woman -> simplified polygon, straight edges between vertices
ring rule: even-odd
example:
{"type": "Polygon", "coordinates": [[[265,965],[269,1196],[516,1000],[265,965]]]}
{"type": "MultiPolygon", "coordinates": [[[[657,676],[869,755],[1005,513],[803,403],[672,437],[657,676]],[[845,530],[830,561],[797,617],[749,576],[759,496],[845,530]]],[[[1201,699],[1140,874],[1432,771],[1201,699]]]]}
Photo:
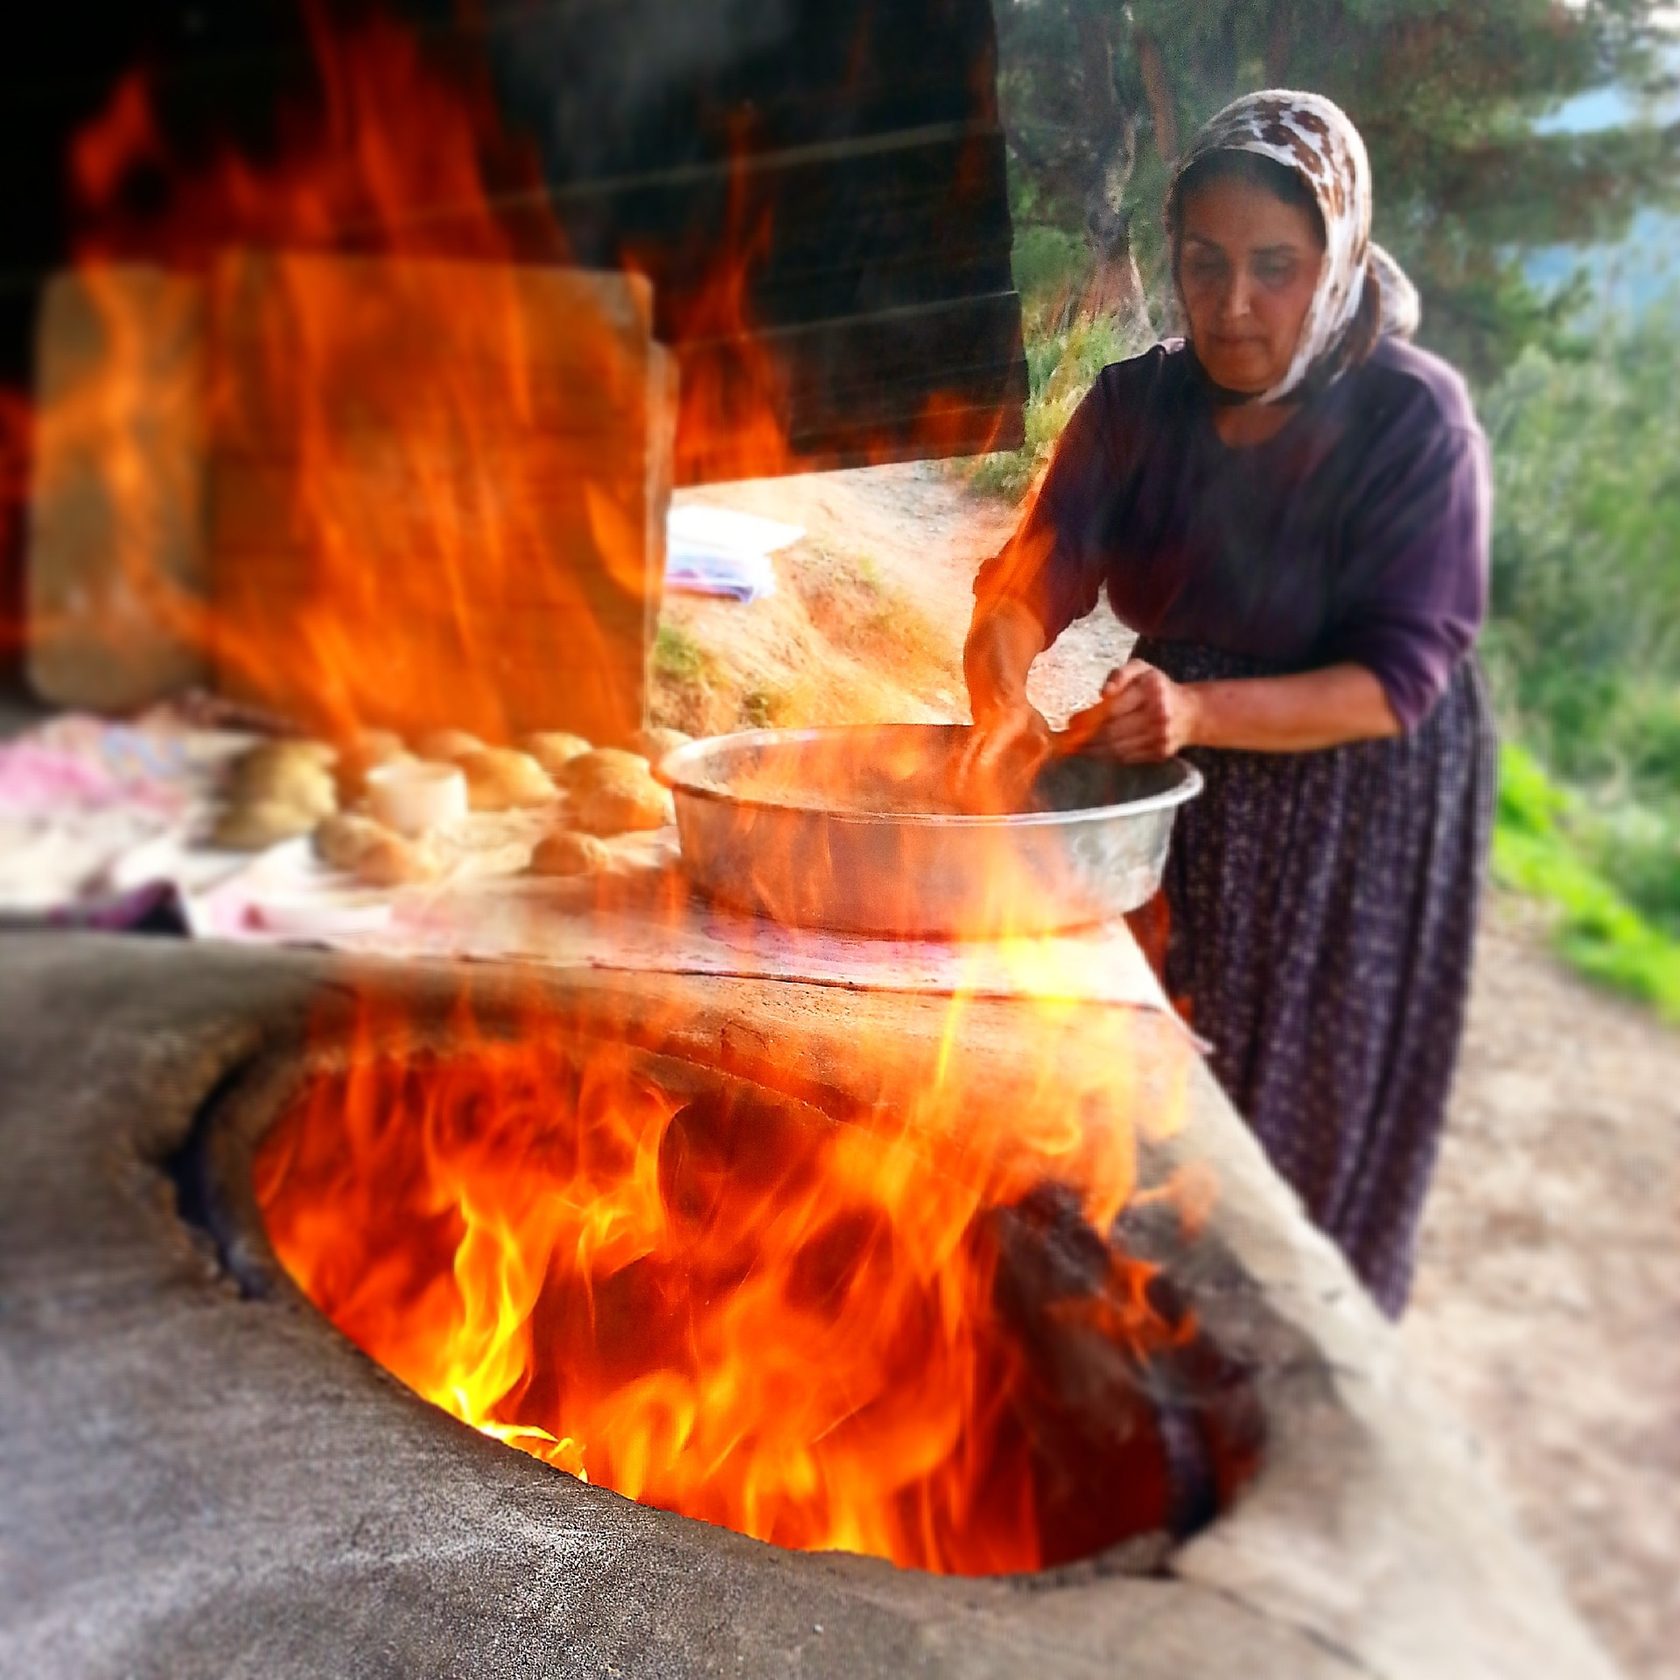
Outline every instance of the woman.
{"type": "Polygon", "coordinates": [[[1107,590],[1117,616],[1141,635],[1129,662],[1074,724],[1092,749],[1134,762],[1186,753],[1207,779],[1203,796],[1180,811],[1164,889],[1170,920],[1165,979],[1211,1044],[1214,1071],[1273,1159],[1385,1311],[1398,1316],[1409,1290],[1414,1242],[1459,1042],[1495,776],[1494,740],[1470,651],[1485,610],[1490,494],[1486,445],[1459,377],[1407,340],[1418,316],[1411,284],[1370,238],[1371,188],[1364,144],[1344,112],[1322,96],[1273,90],[1240,99],[1210,121],[1177,169],[1166,206],[1175,281],[1189,336],[1106,369],[1071,421],[1021,531],[981,572],[965,660],[976,719],[996,751],[1048,743],[1048,726],[1024,694],[1032,660],[1107,590]]]}

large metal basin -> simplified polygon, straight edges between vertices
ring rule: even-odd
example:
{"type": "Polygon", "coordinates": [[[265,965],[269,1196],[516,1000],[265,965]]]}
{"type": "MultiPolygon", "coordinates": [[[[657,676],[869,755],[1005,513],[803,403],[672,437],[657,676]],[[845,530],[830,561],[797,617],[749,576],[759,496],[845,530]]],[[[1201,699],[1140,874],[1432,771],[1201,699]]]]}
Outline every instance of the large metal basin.
{"type": "Polygon", "coordinates": [[[951,769],[973,734],[966,726],[895,725],[748,732],[687,744],[665,757],[657,772],[673,791],[684,865],[698,887],[721,902],[796,925],[898,937],[983,938],[1049,933],[1109,919],[1146,902],[1160,883],[1176,808],[1201,790],[1201,775],[1183,760],[1136,766],[1077,756],[1052,760],[1041,769],[1016,812],[965,815],[950,805],[951,769]]]}

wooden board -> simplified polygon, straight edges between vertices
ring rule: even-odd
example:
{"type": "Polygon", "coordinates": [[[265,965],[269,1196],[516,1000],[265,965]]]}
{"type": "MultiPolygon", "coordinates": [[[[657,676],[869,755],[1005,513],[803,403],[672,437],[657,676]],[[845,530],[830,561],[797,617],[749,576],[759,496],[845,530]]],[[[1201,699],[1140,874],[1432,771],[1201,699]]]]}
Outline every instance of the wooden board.
{"type": "Polygon", "coordinates": [[[41,698],[68,707],[116,711],[134,709],[203,680],[208,670],[198,626],[208,567],[200,520],[203,465],[203,291],[198,283],[142,264],[57,276],[45,290],[37,334],[35,455],[26,564],[29,680],[41,698]]]}
{"type": "Polygon", "coordinates": [[[636,277],[428,260],[233,253],[213,273],[214,402],[210,518],[219,686],[324,728],[460,726],[494,740],[536,728],[572,728],[595,739],[622,739],[641,724],[670,480],[669,366],[651,344],[651,294],[636,277]]]}

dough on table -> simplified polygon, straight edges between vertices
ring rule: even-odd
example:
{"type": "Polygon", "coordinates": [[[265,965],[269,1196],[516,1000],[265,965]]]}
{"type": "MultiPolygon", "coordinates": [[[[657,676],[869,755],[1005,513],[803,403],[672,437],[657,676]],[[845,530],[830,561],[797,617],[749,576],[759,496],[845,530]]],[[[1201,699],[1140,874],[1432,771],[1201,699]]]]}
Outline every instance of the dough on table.
{"type": "Polygon", "coordinates": [[[430,880],[438,874],[438,866],[433,854],[423,841],[412,841],[377,824],[381,830],[358,856],[352,870],[360,880],[375,886],[392,886],[430,880]]]}
{"type": "Polygon", "coordinates": [[[321,811],[305,809],[284,801],[265,799],[242,799],[229,804],[221,813],[209,838],[209,844],[221,850],[260,851],[309,832],[321,818],[321,811]]]}
{"type": "Polygon", "coordinates": [[[575,827],[589,834],[607,835],[656,829],[675,821],[672,796],[646,769],[644,760],[641,768],[624,766],[600,773],[589,787],[572,792],[569,816],[575,827]]]}
{"type": "Polygon", "coordinates": [[[466,756],[486,750],[486,743],[468,732],[456,729],[437,729],[421,735],[415,743],[417,754],[424,759],[443,762],[457,762],[466,756]]]}
{"type": "Polygon", "coordinates": [[[377,843],[380,836],[390,831],[372,818],[352,813],[336,813],[321,821],[314,829],[312,843],[315,854],[330,867],[347,871],[353,870],[360,857],[377,843]]]}
{"type": "Polygon", "coordinates": [[[650,773],[649,762],[644,755],[618,748],[597,748],[572,759],[563,765],[554,779],[565,790],[574,794],[588,791],[597,786],[607,785],[632,773],[647,777],[650,773]]]}
{"type": "Polygon", "coordinates": [[[336,814],[322,821],[313,832],[313,847],[317,855],[331,867],[351,873],[371,885],[387,886],[431,879],[437,872],[436,862],[424,843],[410,841],[369,817],[352,814],[336,814]]]}
{"type": "Polygon", "coordinates": [[[368,771],[383,765],[414,760],[401,737],[394,732],[383,730],[367,730],[359,733],[345,746],[339,757],[337,770],[340,786],[346,793],[355,794],[365,790],[368,771]]]}
{"type": "Polygon", "coordinates": [[[505,748],[487,748],[460,758],[458,765],[466,778],[469,808],[476,811],[497,811],[545,804],[556,798],[555,786],[536,759],[525,753],[505,748]]]}
{"type": "Polygon", "coordinates": [[[558,731],[543,731],[527,734],[519,739],[518,746],[537,761],[545,771],[552,775],[558,773],[564,765],[592,750],[591,743],[581,735],[558,731]]]}
{"type": "Polygon", "coordinates": [[[238,759],[239,767],[298,762],[315,764],[324,769],[330,769],[339,757],[338,748],[328,741],[306,738],[287,737],[257,742],[238,759]]]}
{"type": "Polygon", "coordinates": [[[533,850],[528,868],[532,874],[555,876],[573,876],[596,873],[607,867],[611,860],[611,852],[602,840],[592,835],[568,830],[557,830],[545,836],[533,850]]]}
{"type": "Polygon", "coordinates": [[[672,751],[691,742],[694,738],[682,730],[661,726],[652,726],[639,732],[636,738],[637,748],[646,755],[651,762],[656,763],[672,751]]]}
{"type": "Polygon", "coordinates": [[[233,767],[230,788],[230,805],[267,803],[290,806],[319,818],[336,809],[338,801],[335,781],[327,763],[312,749],[319,743],[268,743],[244,755],[233,767]]]}

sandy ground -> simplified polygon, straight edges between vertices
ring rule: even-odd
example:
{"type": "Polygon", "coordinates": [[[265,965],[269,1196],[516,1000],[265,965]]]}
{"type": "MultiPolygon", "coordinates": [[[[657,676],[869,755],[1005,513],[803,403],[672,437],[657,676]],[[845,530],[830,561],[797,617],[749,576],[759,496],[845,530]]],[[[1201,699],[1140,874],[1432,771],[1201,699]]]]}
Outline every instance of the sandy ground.
{"type": "MultiPolygon", "coordinates": [[[[1530,907],[1496,896],[1483,919],[1471,1019],[1436,1185],[1426,1215],[1416,1295],[1402,1331],[1416,1365],[1463,1418],[1567,1592],[1634,1680],[1680,1680],[1680,1033],[1575,979],[1549,956],[1540,919],[1530,907]]],[[[803,524],[808,536],[779,560],[779,595],[749,608],[673,599],[663,619],[683,656],[661,688],[661,715],[689,727],[966,716],[958,657],[974,566],[1008,535],[1011,511],[971,494],[949,468],[924,464],[693,491],[698,498],[803,524]]],[[[1102,608],[1039,662],[1031,692],[1053,722],[1091,699],[1127,640],[1102,608]]]]}

